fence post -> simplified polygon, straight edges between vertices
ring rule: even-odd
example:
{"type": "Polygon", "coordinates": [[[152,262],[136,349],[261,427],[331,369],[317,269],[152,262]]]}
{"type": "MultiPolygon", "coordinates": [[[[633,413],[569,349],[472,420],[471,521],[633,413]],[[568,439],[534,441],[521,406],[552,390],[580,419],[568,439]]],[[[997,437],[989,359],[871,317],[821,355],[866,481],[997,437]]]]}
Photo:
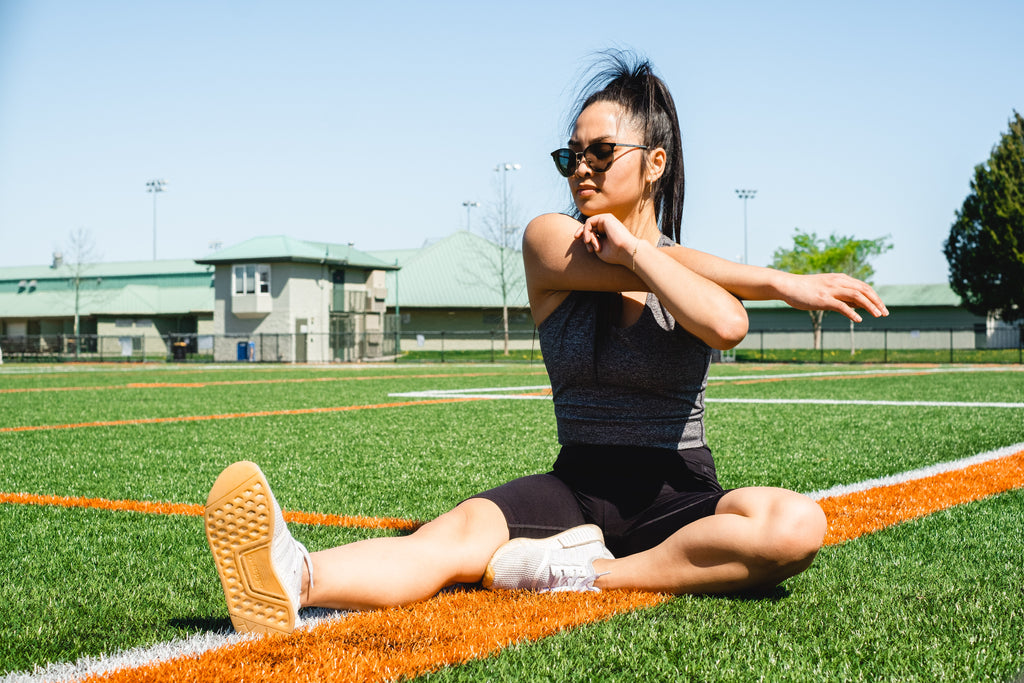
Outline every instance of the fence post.
{"type": "Polygon", "coordinates": [[[888,362],[887,357],[887,353],[888,329],[883,330],[883,364],[886,364],[888,362]]]}
{"type": "Polygon", "coordinates": [[[954,361],[954,331],[951,327],[949,330],[949,336],[950,358],[951,365],[954,361]]]}
{"type": "Polygon", "coordinates": [[[492,329],[490,332],[490,350],[491,362],[493,363],[495,362],[494,343],[495,335],[495,331],[492,329]]]}
{"type": "Polygon", "coordinates": [[[441,330],[441,350],[440,359],[443,364],[445,362],[444,358],[445,346],[444,341],[445,343],[445,331],[441,330]]]}

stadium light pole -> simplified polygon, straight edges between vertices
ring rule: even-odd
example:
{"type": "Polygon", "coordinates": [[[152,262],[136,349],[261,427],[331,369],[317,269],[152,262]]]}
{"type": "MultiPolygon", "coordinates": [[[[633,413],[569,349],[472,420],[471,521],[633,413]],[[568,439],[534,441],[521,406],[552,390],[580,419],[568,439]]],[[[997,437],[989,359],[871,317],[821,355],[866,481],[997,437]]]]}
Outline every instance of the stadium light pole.
{"type": "Polygon", "coordinates": [[[467,232],[471,232],[471,212],[472,208],[479,207],[481,203],[467,200],[462,202],[462,206],[466,207],[467,217],[467,232]]]}
{"type": "Polygon", "coordinates": [[[157,203],[156,199],[158,193],[165,191],[166,181],[162,179],[154,179],[146,182],[147,192],[153,193],[153,260],[157,260],[157,203]]]}
{"type": "Polygon", "coordinates": [[[508,206],[507,177],[509,172],[519,170],[522,166],[517,163],[506,163],[499,164],[495,167],[495,171],[501,173],[502,177],[502,227],[501,225],[503,247],[505,235],[508,229],[508,206]]]}
{"type": "Polygon", "coordinates": [[[736,189],[735,191],[738,197],[743,200],[744,212],[744,253],[743,264],[749,264],[747,246],[747,200],[754,199],[757,192],[757,189],[736,189]]]}

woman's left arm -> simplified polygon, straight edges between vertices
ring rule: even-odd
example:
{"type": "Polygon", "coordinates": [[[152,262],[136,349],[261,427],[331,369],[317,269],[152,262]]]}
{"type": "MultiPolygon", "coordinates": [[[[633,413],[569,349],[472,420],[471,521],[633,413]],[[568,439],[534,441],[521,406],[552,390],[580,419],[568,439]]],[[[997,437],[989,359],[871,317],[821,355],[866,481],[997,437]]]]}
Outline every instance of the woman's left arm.
{"type": "Polygon", "coordinates": [[[739,264],[706,253],[680,246],[665,248],[674,259],[691,270],[714,282],[741,299],[754,300],[780,300],[799,310],[822,310],[839,312],[855,322],[861,322],[862,318],[855,309],[862,308],[875,317],[888,316],[888,310],[874,289],[866,283],[841,273],[831,273],[808,275],[797,275],[769,268],[739,264]]]}

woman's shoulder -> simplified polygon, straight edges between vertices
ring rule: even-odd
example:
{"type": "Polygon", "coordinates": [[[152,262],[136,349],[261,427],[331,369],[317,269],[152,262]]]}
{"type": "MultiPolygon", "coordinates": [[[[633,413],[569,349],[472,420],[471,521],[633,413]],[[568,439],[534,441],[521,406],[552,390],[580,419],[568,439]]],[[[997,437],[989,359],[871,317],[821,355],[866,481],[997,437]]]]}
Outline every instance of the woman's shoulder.
{"type": "Polygon", "coordinates": [[[543,239],[553,234],[574,234],[581,223],[574,218],[564,213],[545,213],[536,217],[529,222],[524,233],[524,242],[531,240],[543,239]]]}

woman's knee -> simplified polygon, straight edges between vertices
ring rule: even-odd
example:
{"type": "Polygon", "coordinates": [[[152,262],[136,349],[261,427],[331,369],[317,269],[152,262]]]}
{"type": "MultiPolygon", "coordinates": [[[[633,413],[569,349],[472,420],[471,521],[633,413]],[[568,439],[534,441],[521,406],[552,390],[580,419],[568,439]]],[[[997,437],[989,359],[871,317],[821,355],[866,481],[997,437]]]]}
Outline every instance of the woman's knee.
{"type": "Polygon", "coordinates": [[[768,535],[773,538],[777,562],[784,567],[793,567],[800,572],[809,565],[821,548],[827,528],[827,522],[823,510],[812,500],[797,493],[778,503],[777,508],[773,510],[767,525],[768,535]]]}
{"type": "Polygon", "coordinates": [[[827,525],[824,513],[817,503],[803,495],[788,490],[771,488],[738,489],[724,497],[718,511],[738,514],[749,518],[757,527],[758,548],[752,549],[752,554],[768,566],[776,568],[785,573],[796,573],[808,566],[822,545],[827,525]],[[794,568],[793,572],[788,572],[786,568],[794,568]]]}
{"type": "Polygon", "coordinates": [[[508,529],[503,513],[494,503],[485,499],[474,498],[465,501],[452,509],[420,527],[414,534],[421,538],[442,541],[448,546],[457,545],[472,547],[496,547],[508,540],[508,529]]]}

